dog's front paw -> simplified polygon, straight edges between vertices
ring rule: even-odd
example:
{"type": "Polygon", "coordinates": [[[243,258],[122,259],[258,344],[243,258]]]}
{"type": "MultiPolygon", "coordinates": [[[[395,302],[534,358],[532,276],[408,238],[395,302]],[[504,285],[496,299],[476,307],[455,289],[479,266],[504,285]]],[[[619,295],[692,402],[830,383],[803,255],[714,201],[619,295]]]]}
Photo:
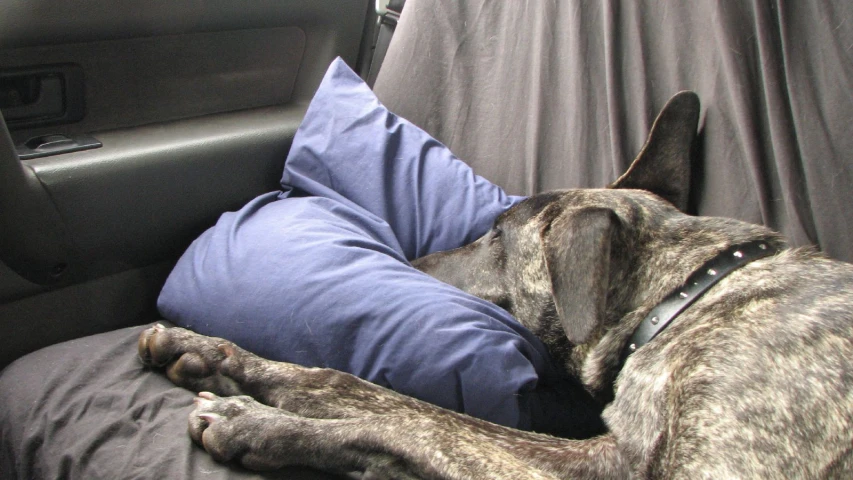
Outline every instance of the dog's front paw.
{"type": "Polygon", "coordinates": [[[181,328],[167,328],[159,324],[142,331],[138,341],[138,356],[144,364],[155,367],[165,367],[168,378],[177,385],[196,391],[204,390],[216,392],[220,394],[234,395],[243,393],[237,384],[221,372],[223,364],[233,356],[238,347],[227,341],[219,338],[203,336],[181,328]]]}
{"type": "Polygon", "coordinates": [[[308,457],[301,458],[294,450],[299,450],[302,427],[311,421],[262,404],[248,396],[219,397],[209,392],[201,392],[195,400],[196,407],[189,417],[189,433],[193,440],[202,447],[216,460],[222,462],[234,461],[252,470],[269,470],[295,464],[305,464],[308,457]]]}

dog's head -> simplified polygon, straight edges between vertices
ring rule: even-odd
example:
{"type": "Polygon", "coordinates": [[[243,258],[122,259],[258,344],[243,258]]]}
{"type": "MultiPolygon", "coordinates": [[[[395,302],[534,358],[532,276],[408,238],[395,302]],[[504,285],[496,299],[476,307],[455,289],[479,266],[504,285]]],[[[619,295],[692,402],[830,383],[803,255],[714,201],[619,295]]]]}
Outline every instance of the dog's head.
{"type": "MultiPolygon", "coordinates": [[[[425,272],[472,294],[502,306],[552,347],[560,343],[551,338],[558,335],[569,341],[568,350],[574,350],[597,339],[608,323],[616,321],[630,302],[623,289],[616,288],[632,271],[633,253],[645,232],[653,231],[655,219],[681,215],[676,208],[686,210],[690,178],[690,151],[696,132],[699,115],[698,97],[691,92],[680,92],[668,102],[655,121],[645,145],[626,173],[605,189],[553,191],[532,196],[501,215],[488,233],[471,244],[452,251],[433,254],[415,262],[415,266],[425,272]]],[[[572,351],[560,355],[573,371],[579,368],[580,360],[571,362],[572,351]]]]}

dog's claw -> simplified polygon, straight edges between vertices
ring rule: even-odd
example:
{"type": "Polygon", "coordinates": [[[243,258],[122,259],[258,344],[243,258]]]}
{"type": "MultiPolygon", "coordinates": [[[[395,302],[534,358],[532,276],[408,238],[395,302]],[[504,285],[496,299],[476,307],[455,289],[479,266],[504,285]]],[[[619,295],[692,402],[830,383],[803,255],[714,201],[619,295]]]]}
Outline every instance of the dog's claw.
{"type": "Polygon", "coordinates": [[[233,346],[233,345],[226,344],[222,343],[224,344],[217,345],[217,349],[223,353],[226,357],[231,357],[235,354],[235,350],[233,346]]]}
{"type": "Polygon", "coordinates": [[[221,415],[209,411],[215,407],[215,401],[219,398],[211,392],[200,392],[194,400],[196,407],[196,416],[210,424],[223,418],[221,415]]]}
{"type": "Polygon", "coordinates": [[[206,422],[210,425],[217,421],[221,420],[223,418],[221,415],[214,413],[209,413],[203,412],[198,414],[198,417],[206,422]]]}

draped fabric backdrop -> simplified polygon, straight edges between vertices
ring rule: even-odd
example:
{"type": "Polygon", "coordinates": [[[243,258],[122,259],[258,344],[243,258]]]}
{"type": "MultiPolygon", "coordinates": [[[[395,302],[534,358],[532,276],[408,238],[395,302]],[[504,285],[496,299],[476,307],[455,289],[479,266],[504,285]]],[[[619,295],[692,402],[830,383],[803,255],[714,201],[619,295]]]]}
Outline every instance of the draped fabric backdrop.
{"type": "Polygon", "coordinates": [[[604,186],[619,176],[641,148],[654,117],[670,96],[680,90],[696,90],[703,103],[692,193],[693,214],[733,217],[770,226],[786,234],[793,245],[815,244],[835,258],[853,262],[853,203],[850,198],[853,173],[853,3],[848,0],[795,1],[733,1],[662,2],[655,0],[510,0],[408,0],[375,87],[378,97],[392,110],[436,136],[480,174],[515,194],[530,194],[547,189],[604,186]]]}

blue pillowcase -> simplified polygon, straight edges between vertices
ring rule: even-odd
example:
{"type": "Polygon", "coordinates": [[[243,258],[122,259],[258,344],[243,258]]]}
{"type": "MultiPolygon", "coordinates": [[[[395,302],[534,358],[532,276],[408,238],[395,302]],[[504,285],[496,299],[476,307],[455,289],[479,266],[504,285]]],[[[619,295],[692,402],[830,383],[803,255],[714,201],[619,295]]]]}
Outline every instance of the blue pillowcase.
{"type": "Polygon", "coordinates": [[[331,66],[311,103],[289,153],[281,182],[286,197],[294,189],[311,195],[327,197],[349,205],[355,204],[389,225],[396,238],[381,238],[402,251],[409,260],[434,252],[455,248],[477,239],[490,229],[495,217],[524,197],[509,197],[497,186],[478,176],[443,145],[421,129],[388,111],[376,98],[367,85],[338,58],[331,66]]]}
{"type": "Polygon", "coordinates": [[[282,178],[282,191],[263,194],[238,211],[226,213],[188,248],[166,282],[158,303],[162,316],[199,333],[227,338],[264,357],[309,366],[332,367],[423,400],[509,426],[528,429],[561,410],[550,386],[562,382],[542,343],[503,309],[436,280],[412,268],[407,260],[436,251],[457,248],[487,232],[496,216],[522,199],[505,195],[500,188],[479,177],[444,146],[417,127],[389,112],[340,58],[332,64],[309,107],[289,153],[282,178]]]}

